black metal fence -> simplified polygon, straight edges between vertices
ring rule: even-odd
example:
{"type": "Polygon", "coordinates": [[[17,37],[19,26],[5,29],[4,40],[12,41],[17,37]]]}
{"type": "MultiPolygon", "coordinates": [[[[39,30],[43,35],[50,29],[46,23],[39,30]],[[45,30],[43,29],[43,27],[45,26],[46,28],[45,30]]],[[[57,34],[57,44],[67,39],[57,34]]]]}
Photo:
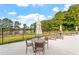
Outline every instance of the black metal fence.
{"type": "MultiPolygon", "coordinates": [[[[20,29],[16,29],[6,28],[0,28],[0,45],[13,42],[21,41],[25,40],[23,39],[27,37],[27,33],[31,33],[33,31],[31,30],[20,29]]],[[[30,37],[30,34],[29,35],[30,37]]]]}

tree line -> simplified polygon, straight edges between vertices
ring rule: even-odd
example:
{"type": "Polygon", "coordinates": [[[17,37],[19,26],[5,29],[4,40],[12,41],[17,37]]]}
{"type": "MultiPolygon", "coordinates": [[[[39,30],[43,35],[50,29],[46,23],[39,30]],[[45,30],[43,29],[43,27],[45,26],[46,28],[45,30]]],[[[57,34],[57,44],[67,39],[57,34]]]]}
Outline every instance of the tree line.
{"type": "Polygon", "coordinates": [[[23,28],[20,27],[21,23],[19,21],[12,21],[12,19],[9,19],[9,18],[3,18],[3,19],[0,19],[0,34],[2,32],[2,28],[3,28],[3,32],[9,32],[9,34],[12,34],[13,32],[15,32],[15,34],[19,34],[21,30],[23,31],[24,30],[24,31],[30,30],[31,31],[32,30],[32,27],[30,28],[26,24],[23,24],[23,28]],[[25,29],[25,30],[24,30],[25,29]]]}
{"type": "MultiPolygon", "coordinates": [[[[67,31],[75,30],[75,27],[78,26],[79,28],[79,4],[75,4],[75,5],[70,6],[68,10],[66,11],[60,11],[55,14],[55,16],[50,19],[41,21],[42,25],[42,30],[45,31],[58,30],[59,30],[59,26],[62,25],[64,31],[65,30],[69,30],[67,31]]],[[[31,25],[31,26],[35,26],[35,23],[34,23],[32,24],[31,25]]]]}
{"type": "Polygon", "coordinates": [[[12,34],[13,31],[15,31],[15,34],[20,32],[16,29],[20,29],[20,27],[21,23],[18,21],[13,22],[11,19],[7,18],[2,18],[4,19],[0,19],[0,34],[2,31],[8,33],[9,30],[9,34],[12,34]]]}
{"type": "Polygon", "coordinates": [[[13,22],[11,19],[7,18],[2,18],[4,19],[0,19],[0,28],[20,28],[18,27],[22,24],[18,21],[13,22]]]}

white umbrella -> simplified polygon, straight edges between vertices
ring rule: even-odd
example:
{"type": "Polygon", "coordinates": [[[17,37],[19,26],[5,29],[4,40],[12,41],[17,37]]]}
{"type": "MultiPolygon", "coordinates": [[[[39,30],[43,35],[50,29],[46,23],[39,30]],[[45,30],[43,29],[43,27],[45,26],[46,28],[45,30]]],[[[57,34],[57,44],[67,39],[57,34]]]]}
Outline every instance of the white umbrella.
{"type": "Polygon", "coordinates": [[[62,25],[60,25],[60,30],[62,33],[62,25]]]}
{"type": "Polygon", "coordinates": [[[78,27],[76,25],[75,31],[76,29],[76,34],[78,34],[78,27]]]}
{"type": "Polygon", "coordinates": [[[76,31],[78,31],[78,27],[76,25],[76,31]]]}
{"type": "Polygon", "coordinates": [[[42,34],[41,23],[39,17],[39,15],[36,23],[36,36],[38,37],[42,34]]]}

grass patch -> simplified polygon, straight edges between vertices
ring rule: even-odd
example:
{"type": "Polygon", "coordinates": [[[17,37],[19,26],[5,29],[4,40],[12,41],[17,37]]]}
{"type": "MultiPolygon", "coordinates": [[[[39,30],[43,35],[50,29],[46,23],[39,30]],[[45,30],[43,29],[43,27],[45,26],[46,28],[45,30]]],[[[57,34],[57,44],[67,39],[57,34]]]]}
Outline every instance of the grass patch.
{"type": "MultiPolygon", "coordinates": [[[[31,39],[35,37],[35,34],[33,33],[26,33],[26,35],[25,33],[23,37],[23,34],[10,35],[4,35],[3,40],[3,44],[6,44],[16,42],[27,40],[31,39]]],[[[0,46],[2,43],[2,38],[0,36],[0,46]]]]}

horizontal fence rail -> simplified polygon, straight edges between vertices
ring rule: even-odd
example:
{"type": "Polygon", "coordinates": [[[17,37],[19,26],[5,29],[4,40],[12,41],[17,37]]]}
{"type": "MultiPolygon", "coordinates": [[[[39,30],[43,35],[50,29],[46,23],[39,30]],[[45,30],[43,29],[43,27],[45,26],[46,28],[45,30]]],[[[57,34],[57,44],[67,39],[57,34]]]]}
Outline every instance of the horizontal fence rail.
{"type": "Polygon", "coordinates": [[[35,35],[33,31],[34,30],[29,30],[21,29],[17,29],[5,28],[0,28],[0,45],[7,44],[8,43],[21,41],[28,39],[30,39],[34,37],[35,37],[35,35]]]}

